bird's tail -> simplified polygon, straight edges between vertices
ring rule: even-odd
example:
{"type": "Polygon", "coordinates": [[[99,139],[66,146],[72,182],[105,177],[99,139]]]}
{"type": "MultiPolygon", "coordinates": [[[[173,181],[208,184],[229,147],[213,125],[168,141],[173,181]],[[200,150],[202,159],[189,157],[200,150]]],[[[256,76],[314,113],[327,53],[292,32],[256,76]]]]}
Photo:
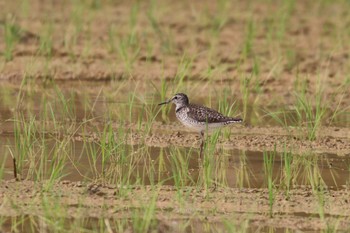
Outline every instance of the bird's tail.
{"type": "Polygon", "coordinates": [[[230,123],[242,123],[243,121],[243,119],[241,118],[229,118],[231,119],[227,122],[230,123]]]}

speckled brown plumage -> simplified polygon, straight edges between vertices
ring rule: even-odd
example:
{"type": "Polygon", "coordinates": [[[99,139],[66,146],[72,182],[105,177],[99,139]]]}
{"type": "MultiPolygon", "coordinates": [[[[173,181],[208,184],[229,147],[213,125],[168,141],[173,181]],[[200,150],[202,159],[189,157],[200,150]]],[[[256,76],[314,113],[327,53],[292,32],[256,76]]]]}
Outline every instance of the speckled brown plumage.
{"type": "Polygon", "coordinates": [[[238,118],[227,117],[213,109],[211,109],[207,107],[194,104],[189,104],[188,107],[189,110],[187,114],[190,118],[194,119],[199,122],[211,123],[215,123],[234,122],[242,122],[242,119],[238,118]]]}

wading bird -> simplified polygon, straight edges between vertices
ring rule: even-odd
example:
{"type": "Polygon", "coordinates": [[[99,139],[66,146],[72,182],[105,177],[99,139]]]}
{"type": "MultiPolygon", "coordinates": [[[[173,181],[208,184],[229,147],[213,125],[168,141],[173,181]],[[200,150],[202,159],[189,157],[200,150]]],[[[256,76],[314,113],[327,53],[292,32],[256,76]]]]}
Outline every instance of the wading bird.
{"type": "Polygon", "coordinates": [[[174,95],[171,99],[161,103],[159,105],[167,104],[173,102],[176,106],[175,111],[177,119],[184,125],[195,130],[196,131],[200,132],[201,138],[200,153],[200,157],[202,157],[203,150],[204,144],[204,133],[206,130],[210,130],[218,128],[235,123],[241,123],[243,120],[240,118],[234,118],[225,116],[213,109],[203,106],[192,104],[190,104],[187,95],[179,93],[174,95]]]}

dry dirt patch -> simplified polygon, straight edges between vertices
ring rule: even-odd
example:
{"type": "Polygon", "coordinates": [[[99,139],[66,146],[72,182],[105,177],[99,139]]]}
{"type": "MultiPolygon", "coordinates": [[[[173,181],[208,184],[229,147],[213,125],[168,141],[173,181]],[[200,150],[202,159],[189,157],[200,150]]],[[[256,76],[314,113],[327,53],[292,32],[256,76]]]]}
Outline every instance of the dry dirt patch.
{"type": "Polygon", "coordinates": [[[172,186],[141,186],[134,186],[128,189],[111,185],[105,185],[93,183],[89,183],[62,181],[53,185],[49,192],[41,190],[47,184],[39,182],[25,181],[0,181],[0,200],[1,204],[0,212],[1,216],[32,215],[43,215],[42,203],[44,196],[47,200],[56,199],[55,203],[67,209],[68,217],[88,217],[129,218],[131,208],[142,208],[150,202],[150,193],[157,195],[156,206],[156,218],[160,220],[175,219],[188,219],[194,216],[199,219],[206,219],[206,221],[214,223],[223,219],[229,219],[239,222],[248,219],[252,225],[282,227],[301,230],[305,229],[314,230],[326,229],[328,224],[337,224],[338,229],[350,229],[350,210],[348,206],[350,199],[350,190],[333,191],[327,190],[322,191],[325,202],[323,210],[326,221],[320,221],[319,199],[310,188],[302,186],[292,190],[288,199],[284,192],[277,192],[273,208],[273,218],[269,217],[268,189],[246,189],[213,187],[207,190],[188,187],[178,190],[172,186]],[[178,198],[178,192],[184,193],[184,197],[180,202],[178,198]],[[127,195],[120,196],[119,193],[127,190],[127,195]]]}

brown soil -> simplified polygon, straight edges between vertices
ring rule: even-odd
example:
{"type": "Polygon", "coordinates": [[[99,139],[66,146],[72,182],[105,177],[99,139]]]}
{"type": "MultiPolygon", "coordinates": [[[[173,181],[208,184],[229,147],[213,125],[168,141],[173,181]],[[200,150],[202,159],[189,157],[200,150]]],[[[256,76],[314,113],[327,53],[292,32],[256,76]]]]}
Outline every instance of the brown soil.
{"type": "MultiPolygon", "coordinates": [[[[325,221],[320,221],[319,199],[308,187],[297,187],[291,191],[289,200],[285,193],[277,192],[273,208],[273,218],[269,216],[268,190],[264,189],[245,189],[212,187],[208,190],[197,190],[192,187],[185,188],[180,191],[186,196],[181,204],[177,196],[177,190],[172,186],[159,186],[156,204],[156,218],[165,223],[169,223],[168,229],[172,227],[168,219],[187,219],[196,214],[198,218],[210,223],[215,223],[225,218],[238,223],[249,219],[251,226],[270,226],[278,228],[283,227],[301,230],[317,230],[324,229],[337,223],[338,229],[350,229],[350,210],[348,206],[350,199],[350,190],[334,191],[324,191],[324,198],[325,202],[324,211],[325,221]]],[[[150,187],[132,187],[125,196],[119,197],[118,193],[122,191],[123,187],[107,186],[97,184],[63,181],[54,185],[51,192],[43,192],[44,183],[36,183],[29,181],[1,181],[0,186],[0,200],[2,204],[0,211],[1,216],[32,215],[43,215],[42,204],[42,197],[53,198],[67,208],[68,217],[126,218],[130,217],[132,209],[141,208],[150,203],[150,187]],[[80,204],[84,199],[84,205],[80,204]],[[107,207],[104,203],[108,203],[107,207]]]]}
{"type": "MultiPolygon", "coordinates": [[[[333,153],[341,156],[350,155],[350,131],[346,128],[324,127],[320,129],[316,141],[311,141],[300,138],[301,133],[298,129],[290,130],[280,127],[251,127],[239,126],[235,127],[231,127],[231,135],[229,139],[225,139],[222,137],[217,144],[227,149],[235,149],[257,151],[273,151],[275,147],[277,151],[282,152],[286,149],[294,153],[303,153],[307,152],[318,153],[333,153]]],[[[185,133],[181,130],[183,127],[177,124],[172,125],[154,125],[154,133],[145,138],[143,137],[139,137],[136,133],[131,135],[130,143],[136,143],[145,142],[147,145],[165,147],[171,145],[183,146],[187,147],[190,146],[199,147],[200,143],[199,135],[195,133],[185,133]]]]}
{"type": "MultiPolygon", "coordinates": [[[[333,154],[340,156],[350,156],[350,132],[347,128],[327,127],[322,127],[317,135],[317,139],[313,141],[306,140],[300,130],[290,130],[280,127],[254,127],[238,126],[232,127],[230,138],[225,138],[222,134],[217,144],[218,148],[231,149],[236,149],[248,151],[272,151],[276,149],[277,152],[282,152],[286,150],[295,154],[309,153],[318,154],[326,153],[333,154]]],[[[148,146],[163,147],[167,147],[171,145],[183,147],[190,147],[199,148],[201,141],[199,134],[188,130],[178,123],[168,125],[164,125],[160,123],[154,123],[152,130],[146,137],[143,132],[131,131],[128,136],[126,143],[131,145],[144,144],[148,146]]],[[[87,140],[92,141],[100,141],[101,138],[94,132],[86,132],[83,134],[79,132],[71,135],[72,139],[79,141],[87,140]]],[[[0,131],[0,135],[13,137],[14,133],[12,129],[0,131]]],[[[123,127],[127,129],[134,129],[137,127],[131,123],[123,127]]],[[[122,125],[114,124],[115,133],[122,125]]],[[[59,135],[64,136],[60,133],[51,131],[49,135],[59,135]]]]}

